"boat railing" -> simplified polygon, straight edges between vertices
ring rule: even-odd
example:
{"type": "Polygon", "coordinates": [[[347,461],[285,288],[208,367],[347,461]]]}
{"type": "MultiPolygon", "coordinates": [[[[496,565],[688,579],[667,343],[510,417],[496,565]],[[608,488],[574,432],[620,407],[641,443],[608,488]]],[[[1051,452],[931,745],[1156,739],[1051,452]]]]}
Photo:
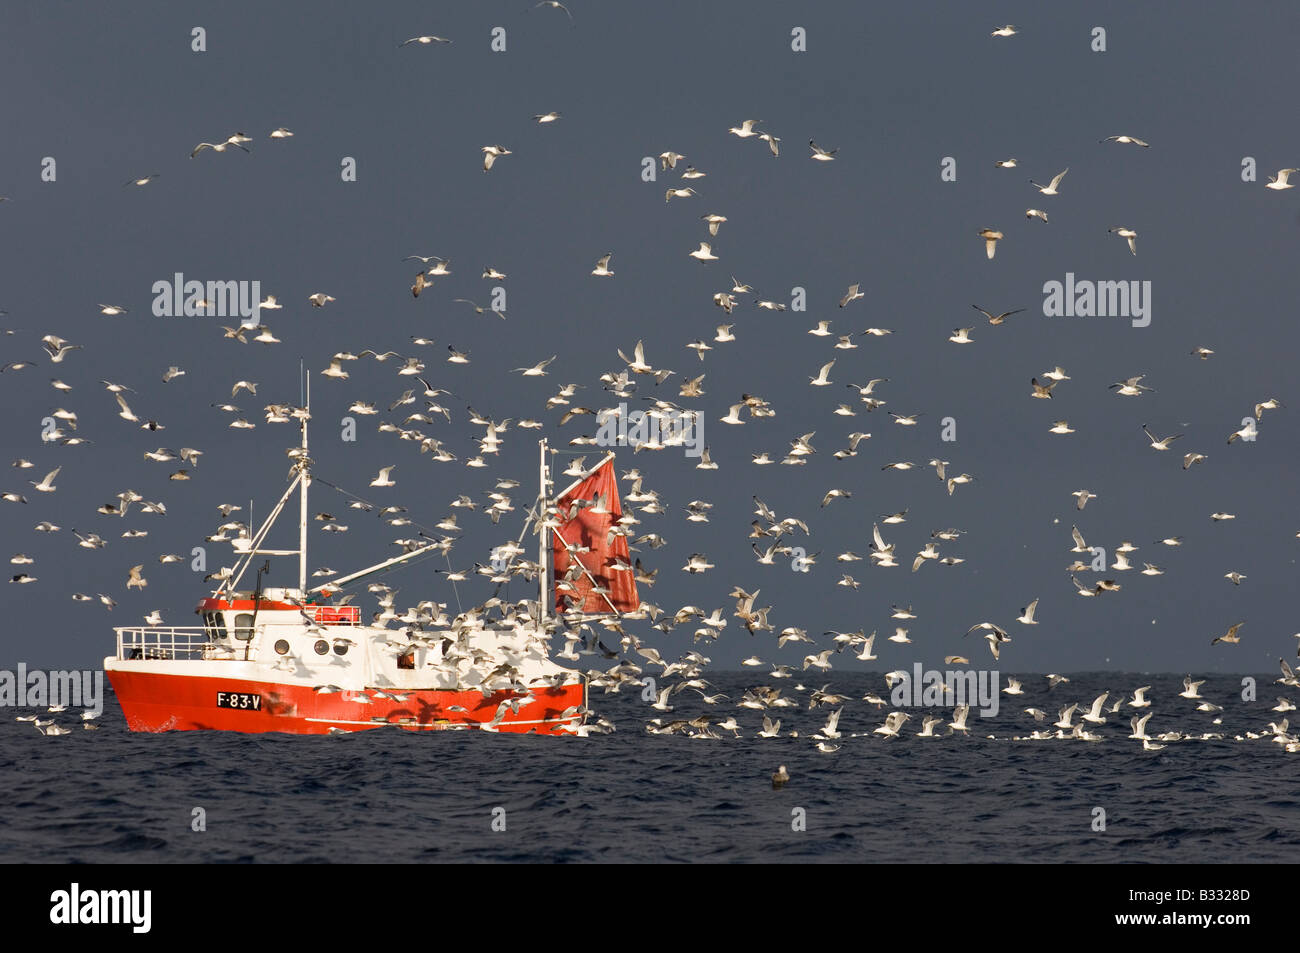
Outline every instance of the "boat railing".
{"type": "Polygon", "coordinates": [[[216,657],[213,653],[220,648],[211,641],[210,631],[202,626],[140,626],[114,628],[117,635],[117,657],[122,660],[142,660],[210,659],[216,657]]]}

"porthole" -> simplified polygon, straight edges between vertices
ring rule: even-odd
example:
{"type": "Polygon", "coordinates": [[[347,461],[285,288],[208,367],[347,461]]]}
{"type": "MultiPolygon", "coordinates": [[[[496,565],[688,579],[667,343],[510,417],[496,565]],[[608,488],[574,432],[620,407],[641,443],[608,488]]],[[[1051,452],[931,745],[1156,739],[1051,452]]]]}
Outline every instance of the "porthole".
{"type": "Polygon", "coordinates": [[[334,645],[334,651],[337,656],[342,656],[347,654],[349,647],[346,642],[341,642],[334,645]]]}
{"type": "Polygon", "coordinates": [[[274,647],[275,652],[280,655],[286,655],[289,651],[290,647],[287,641],[288,640],[280,639],[275,642],[274,647]]]}
{"type": "Polygon", "coordinates": [[[315,642],[314,647],[316,654],[321,655],[327,654],[329,650],[329,646],[327,642],[323,640],[319,640],[315,642]]]}

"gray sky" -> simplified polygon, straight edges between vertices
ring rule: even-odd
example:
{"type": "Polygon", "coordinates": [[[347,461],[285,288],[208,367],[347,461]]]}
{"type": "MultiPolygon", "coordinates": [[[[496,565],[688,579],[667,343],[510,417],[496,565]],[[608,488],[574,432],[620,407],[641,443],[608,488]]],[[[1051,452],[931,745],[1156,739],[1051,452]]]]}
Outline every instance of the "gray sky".
{"type": "MultiPolygon", "coordinates": [[[[637,465],[670,512],[641,518],[670,545],[641,555],[660,577],[642,596],[672,611],[686,603],[732,611],[731,587],[759,588],[775,627],[880,631],[875,666],[939,665],[948,653],[989,660],[967,626],[987,619],[1012,629],[1003,670],[1267,670],[1294,650],[1296,430],[1292,378],[1300,192],[1263,189],[1267,176],[1300,161],[1291,115],[1298,13],[1288,8],[1105,4],[1049,10],[1038,4],[569,3],[573,16],[520,3],[272,6],[253,4],[6,5],[0,14],[6,145],[0,153],[1,310],[0,362],[28,358],[37,366],[0,375],[3,453],[36,463],[4,478],[29,504],[0,503],[6,551],[33,555],[35,584],[0,588],[7,620],[1,664],[94,667],[112,648],[112,630],[158,607],[171,624],[188,624],[204,586],[185,564],[159,566],[159,552],[186,553],[216,528],[218,502],[269,507],[283,489],[292,430],[262,423],[266,403],[298,401],[300,357],[312,372],[316,473],[431,526],[449,512],[448,501],[513,476],[521,515],[535,484],[536,432],[511,429],[490,470],[438,463],[374,425],[397,414],[359,419],[359,441],[340,442],[338,422],[355,399],[386,406],[414,381],[371,359],[349,363],[347,382],[319,376],[335,350],[390,349],[423,358],[429,382],[452,391],[453,422],[419,426],[466,460],[483,430],[466,422],[465,405],[496,418],[538,417],[556,445],[595,428],[587,417],[562,427],[543,403],[564,382],[583,384],[575,404],[611,406],[597,379],[643,338],[649,362],[677,374],[637,393],[676,401],[679,381],[704,372],[706,440],[720,469],[702,473],[678,452],[619,454],[620,471],[637,465]],[[286,307],[265,315],[281,345],[223,341],[217,317],[153,318],[151,286],[178,271],[198,280],[257,280],[286,307]],[[1042,316],[1044,281],[1078,278],[1152,282],[1153,322],[1042,316]],[[1166,575],[1107,572],[1124,590],[1083,601],[1065,573],[1075,521],[1091,545],[1132,540],[1166,575]],[[789,541],[822,555],[809,574],[755,564],[747,537],[755,493],[781,515],[807,519],[812,537],[789,541]],[[710,300],[734,275],[771,299],[807,288],[806,313],[757,311],[750,297],[728,318],[710,300]],[[836,552],[867,553],[872,521],[908,507],[908,522],[885,528],[905,566],[837,565],[836,552]],[[753,467],[748,458],[813,430],[818,453],[806,467],[753,467]],[[59,406],[77,411],[88,447],[41,445],[40,419],[59,406]],[[167,504],[168,516],[99,517],[94,509],[127,486],[167,504]],[[886,462],[936,457],[978,478],[949,497],[931,470],[881,472],[886,462]],[[453,298],[488,299],[482,265],[508,272],[508,317],[477,316],[453,298]],[[708,176],[641,182],[640,158],[673,149],[708,176]],[[911,557],[937,528],[966,531],[940,551],[967,561],[910,572],[911,557]],[[159,446],[205,451],[189,483],[141,455],[159,446]],[[447,256],[454,273],[412,300],[413,254],[447,256]],[[735,428],[716,422],[744,391],[764,397],[777,414],[735,428]],[[155,434],[120,419],[101,378],[133,387],[132,409],[167,426],[155,434]],[[822,318],[838,333],[893,328],[844,352],[805,332],[822,318]],[[234,431],[216,408],[239,378],[261,385],[233,400],[258,428],[234,431]],[[726,215],[711,265],[690,261],[708,211],[726,215]],[[891,603],[915,605],[911,647],[886,644],[891,603]],[[748,117],[781,138],[781,158],[726,131],[748,117]],[[1224,441],[1265,397],[1288,404],[1264,415],[1255,443],[1224,441]],[[1070,375],[1050,401],[1030,399],[1029,379],[1059,363],[1070,375]],[[683,346],[727,321],[738,338],[699,359],[683,346]],[[886,406],[869,415],[844,384],[876,377],[886,406]],[[252,135],[251,154],[189,151],[238,131],[252,135]],[[54,366],[38,344],[50,332],[84,346],[54,366]],[[1150,451],[1140,426],[1185,435],[1168,454],[1150,451]],[[1119,398],[1106,385],[1140,373],[1156,392],[1119,398]],[[714,502],[708,524],[686,523],[682,505],[695,498],[714,502]],[[873,433],[850,461],[831,457],[855,429],[873,433]],[[484,175],[479,147],[497,142],[514,151],[484,175]],[[1006,234],[991,263],[976,232],[988,225],[1006,234]],[[970,306],[1026,311],[992,328],[970,306]],[[107,537],[105,550],[77,549],[71,528],[107,537]],[[71,592],[111,593],[119,607],[73,603],[71,592]],[[718,567],[694,578],[679,569],[697,551],[718,567]],[[1040,626],[1015,626],[1019,608],[1038,596],[1040,626]],[[839,150],[833,163],[810,162],[807,139],[839,150]],[[144,563],[146,592],[125,591],[127,568],[144,563]],[[589,275],[597,256],[613,251],[614,280],[589,275]],[[509,372],[558,354],[541,380],[509,372]],[[664,203],[667,185],[693,184],[698,197],[664,203]],[[1057,197],[1029,187],[1069,168],[1057,197]],[[379,467],[393,464],[395,488],[367,488],[379,467]],[[1150,142],[1149,150],[1097,141],[1123,132],[1150,142]],[[53,495],[26,485],[62,464],[53,495]],[[1244,618],[1240,646],[1208,644],[1244,618]],[[1138,229],[1136,257],[1107,227],[1138,229]],[[916,428],[896,427],[886,412],[923,413],[916,428]],[[836,301],[856,281],[867,295],[841,311],[836,301]],[[1069,494],[1083,487],[1099,495],[1079,514],[1069,494]],[[973,345],[947,343],[953,328],[973,325],[973,345]],[[832,357],[831,388],[806,383],[832,357]],[[190,51],[192,27],[207,29],[207,53],[190,51]],[[467,367],[445,363],[448,344],[471,354],[467,367]],[[1184,473],[1181,454],[1195,449],[1210,459],[1184,473]],[[807,29],[808,52],[790,51],[794,26],[807,29]],[[1258,182],[1241,182],[1244,156],[1258,160],[1258,182]],[[453,44],[396,46],[426,32],[453,44]],[[943,417],[956,418],[957,441],[939,441],[943,417]],[[939,180],[944,156],[957,159],[956,182],[939,180]],[[1094,26],[1105,27],[1107,52],[1089,50],[1094,26]],[[356,158],[357,182],[340,181],[344,156],[356,158]],[[1046,432],[1061,417],[1079,431],[1067,438],[1046,432]],[[57,181],[40,181],[44,156],[57,160],[57,181]],[[305,298],[319,290],[338,300],[318,311],[305,298]],[[506,52],[488,48],[495,26],[506,28],[506,52]],[[97,303],[126,305],[126,316],[103,317],[97,303]],[[854,495],[818,509],[831,486],[854,495]],[[564,119],[539,127],[530,117],[553,109],[564,119]],[[1003,40],[988,33],[1010,21],[1021,33],[1003,40]],[[855,591],[835,585],[844,569],[863,584],[855,591]],[[861,408],[855,419],[831,414],[841,401],[861,408]],[[121,183],[153,172],[162,176],[142,189],[121,183]],[[1181,549],[1152,545],[1168,534],[1187,538],[1181,549]],[[1029,206],[1048,210],[1050,224],[1024,218],[1029,206]],[[163,385],[168,364],[188,373],[163,385]],[[33,533],[44,518],[64,532],[33,533]]],[[[320,487],[311,508],[343,514],[349,534],[313,534],[311,563],[345,571],[392,555],[390,529],[320,487]]],[[[736,619],[705,653],[728,669],[750,654],[796,663],[808,649],[747,635],[736,619]]],[[[467,529],[451,563],[465,569],[520,525],[461,514],[467,529]]],[[[456,598],[428,563],[393,576],[401,604],[456,598]]],[[[663,637],[641,622],[631,628],[666,650],[685,651],[693,625],[663,637]]],[[[271,583],[293,584],[293,559],[279,559],[271,583]]],[[[491,592],[487,583],[460,590],[466,606],[491,592]]],[[[210,569],[229,554],[211,543],[210,569]]]]}

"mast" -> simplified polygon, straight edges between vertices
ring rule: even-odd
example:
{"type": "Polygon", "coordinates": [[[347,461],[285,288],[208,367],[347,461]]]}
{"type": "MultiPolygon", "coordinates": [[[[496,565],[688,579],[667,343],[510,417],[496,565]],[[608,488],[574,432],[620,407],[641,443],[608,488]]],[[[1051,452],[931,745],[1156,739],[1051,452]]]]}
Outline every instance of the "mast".
{"type": "Polygon", "coordinates": [[[539,622],[544,624],[549,617],[548,599],[550,595],[550,538],[548,528],[549,486],[547,461],[546,457],[548,446],[546,438],[539,440],[539,487],[538,510],[539,548],[538,564],[539,568],[539,622]]]}
{"type": "Polygon", "coordinates": [[[307,545],[308,523],[308,489],[310,481],[310,461],[308,455],[308,422],[310,415],[310,377],[306,381],[304,414],[301,421],[301,444],[302,456],[299,463],[301,469],[300,478],[299,572],[298,577],[298,588],[301,600],[305,601],[307,590],[307,545]]]}

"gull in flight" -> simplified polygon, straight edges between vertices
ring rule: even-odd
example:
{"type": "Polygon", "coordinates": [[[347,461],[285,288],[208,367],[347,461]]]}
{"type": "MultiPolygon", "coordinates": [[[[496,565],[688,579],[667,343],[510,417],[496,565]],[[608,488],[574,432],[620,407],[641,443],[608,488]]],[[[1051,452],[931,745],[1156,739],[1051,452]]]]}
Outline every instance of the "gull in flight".
{"type": "Polygon", "coordinates": [[[246,152],[250,151],[240,143],[252,140],[240,133],[236,133],[221,143],[214,143],[200,142],[191,153],[191,158],[195,157],[206,148],[219,153],[226,151],[227,147],[234,146],[246,152]]]}
{"type": "MultiPolygon", "coordinates": [[[[1007,317],[1022,312],[1027,309],[1017,309],[1000,313],[996,315],[978,306],[973,304],[973,308],[983,314],[988,318],[991,325],[999,325],[1003,323],[1007,317]]],[[[992,254],[988,255],[991,259],[992,254]]]]}
{"type": "Polygon", "coordinates": [[[708,243],[701,242],[698,249],[689,253],[690,256],[702,262],[713,261],[718,260],[718,256],[713,254],[711,247],[708,243]]]}
{"type": "Polygon", "coordinates": [[[1148,391],[1153,391],[1154,389],[1139,383],[1146,375],[1138,375],[1110,385],[1108,389],[1117,389],[1117,394],[1125,396],[1138,396],[1142,393],[1148,391]]]}
{"type": "Polygon", "coordinates": [[[1007,24],[994,30],[990,35],[996,37],[1008,37],[1018,34],[1015,26],[1011,24],[1007,24]]]}
{"type": "Polygon", "coordinates": [[[398,45],[399,49],[413,43],[418,43],[422,45],[439,44],[450,44],[452,40],[432,35],[423,35],[410,38],[398,45]]]}
{"type": "Polygon", "coordinates": [[[995,166],[1001,168],[1006,168],[1008,169],[1017,167],[1018,161],[1016,158],[1011,158],[1004,160],[999,160],[995,161],[995,166]]]}
{"type": "Polygon", "coordinates": [[[1287,180],[1289,176],[1300,173],[1300,169],[1280,169],[1275,177],[1271,177],[1265,187],[1274,190],[1283,190],[1292,188],[1295,186],[1287,180]]]}
{"type": "Polygon", "coordinates": [[[1043,210],[1032,208],[1028,208],[1025,212],[1026,218],[1040,218],[1044,223],[1048,223],[1048,214],[1043,210]]]}
{"type": "Polygon", "coordinates": [[[1135,137],[1124,135],[1111,136],[1098,141],[1101,142],[1114,142],[1122,144],[1133,144],[1142,147],[1149,147],[1148,143],[1135,137]]]}
{"type": "Polygon", "coordinates": [[[592,275],[613,277],[615,273],[609,267],[609,263],[613,253],[608,253],[598,259],[595,267],[591,273],[592,275]]]}
{"type": "Polygon", "coordinates": [[[368,484],[373,487],[389,487],[396,484],[390,477],[391,472],[395,469],[395,465],[381,468],[377,477],[368,484]]]}
{"type": "Polygon", "coordinates": [[[1122,238],[1127,239],[1128,245],[1132,254],[1136,256],[1136,246],[1135,242],[1137,235],[1136,230],[1121,226],[1108,228],[1108,232],[1113,233],[1122,238]]]}
{"type": "Polygon", "coordinates": [[[133,185],[138,186],[143,186],[147,184],[160,176],[159,172],[130,180],[123,185],[123,188],[133,185]]]}
{"type": "Polygon", "coordinates": [[[745,138],[760,135],[753,130],[754,126],[762,122],[764,120],[744,120],[740,127],[733,127],[729,128],[728,132],[741,138],[745,138]]]}
{"type": "Polygon", "coordinates": [[[528,368],[516,368],[513,370],[520,373],[524,376],[546,376],[547,373],[545,368],[557,358],[553,355],[550,359],[544,360],[533,366],[528,368]]]}
{"type": "Polygon", "coordinates": [[[996,249],[996,243],[1004,237],[1002,232],[989,228],[984,228],[978,233],[980,237],[985,238],[986,252],[987,256],[990,260],[994,258],[996,249]]]}
{"type": "Polygon", "coordinates": [[[1059,194],[1058,187],[1064,176],[1068,173],[1069,169],[1067,168],[1052,178],[1049,185],[1045,186],[1035,182],[1031,179],[1029,183],[1039,190],[1041,194],[1052,196],[1059,194]]]}
{"type": "Polygon", "coordinates": [[[562,118],[562,114],[555,111],[544,114],[539,114],[532,117],[537,123],[542,124],[550,123],[558,120],[562,118]]]}
{"type": "Polygon", "coordinates": [[[811,159],[826,162],[833,161],[835,155],[838,151],[838,148],[830,150],[825,150],[817,146],[814,141],[810,139],[809,143],[812,150],[811,159]]]}
{"type": "Polygon", "coordinates": [[[861,298],[865,297],[864,293],[860,291],[860,284],[851,284],[848,288],[845,294],[840,300],[839,307],[843,308],[852,301],[861,298]]]}
{"type": "Polygon", "coordinates": [[[482,146],[480,150],[484,153],[483,170],[485,173],[490,170],[497,159],[501,157],[511,155],[512,152],[499,145],[482,146]]]}
{"type": "Polygon", "coordinates": [[[45,475],[45,476],[39,483],[34,481],[28,481],[37,491],[46,493],[53,492],[57,489],[53,482],[62,468],[58,467],[45,475]]]}
{"type": "Polygon", "coordinates": [[[833,360],[821,367],[818,375],[809,379],[812,386],[826,386],[832,383],[828,377],[830,370],[836,362],[833,360]]]}
{"type": "Polygon", "coordinates": [[[1021,610],[1021,614],[1016,621],[1025,624],[1031,625],[1040,624],[1034,617],[1039,600],[1037,598],[1021,610]]]}
{"type": "Polygon", "coordinates": [[[1177,434],[1164,438],[1157,439],[1144,424],[1142,428],[1150,440],[1152,448],[1159,451],[1169,450],[1171,442],[1183,436],[1183,434],[1177,434]]]}
{"type": "Polygon", "coordinates": [[[572,15],[565,5],[558,0],[540,0],[535,4],[533,9],[543,6],[548,6],[554,9],[558,9],[564,12],[573,24],[572,15]]]}
{"type": "Polygon", "coordinates": [[[1235,644],[1240,642],[1240,638],[1237,633],[1241,626],[1245,624],[1244,621],[1232,625],[1228,630],[1227,633],[1212,640],[1211,645],[1221,642],[1235,644]]]}

